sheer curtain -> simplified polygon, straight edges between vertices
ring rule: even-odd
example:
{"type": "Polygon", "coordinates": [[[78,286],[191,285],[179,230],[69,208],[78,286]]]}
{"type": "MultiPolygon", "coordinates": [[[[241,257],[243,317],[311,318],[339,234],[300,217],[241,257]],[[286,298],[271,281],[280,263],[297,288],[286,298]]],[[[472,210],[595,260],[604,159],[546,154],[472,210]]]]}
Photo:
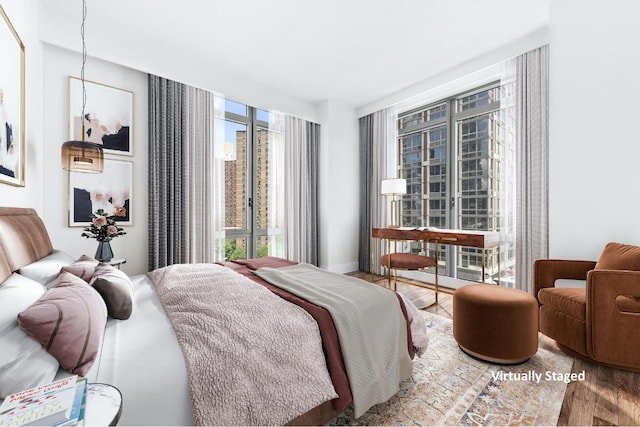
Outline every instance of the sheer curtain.
{"type": "MultiPolygon", "coordinates": [[[[371,271],[371,228],[386,226],[390,220],[389,200],[380,194],[380,184],[383,179],[396,177],[397,173],[396,134],[395,118],[396,114],[395,108],[391,107],[360,118],[359,122],[360,158],[360,199],[361,217],[359,235],[359,271],[371,271]]],[[[374,256],[381,253],[381,247],[376,247],[374,251],[374,256]]]]}
{"type": "Polygon", "coordinates": [[[224,259],[224,148],[214,139],[213,118],[216,107],[216,101],[212,93],[153,75],[149,75],[149,133],[150,137],[149,166],[149,269],[153,269],[177,263],[213,262],[224,259]]]}
{"type": "Polygon", "coordinates": [[[516,201],[516,287],[531,293],[533,280],[533,263],[536,259],[548,257],[548,81],[549,77],[548,44],[515,58],[515,70],[516,174],[517,178],[516,201]]]}
{"type": "Polygon", "coordinates": [[[285,200],[287,199],[284,186],[285,180],[285,115],[277,112],[269,112],[270,117],[268,129],[268,145],[267,149],[268,163],[268,172],[266,178],[267,182],[266,195],[268,207],[266,216],[267,238],[269,242],[268,247],[268,255],[277,257],[286,258],[285,225],[285,200]]]}
{"type": "Polygon", "coordinates": [[[320,139],[320,125],[290,116],[285,116],[285,135],[284,190],[285,198],[284,203],[285,243],[286,257],[291,260],[318,265],[319,243],[318,216],[318,147],[320,139]]]}

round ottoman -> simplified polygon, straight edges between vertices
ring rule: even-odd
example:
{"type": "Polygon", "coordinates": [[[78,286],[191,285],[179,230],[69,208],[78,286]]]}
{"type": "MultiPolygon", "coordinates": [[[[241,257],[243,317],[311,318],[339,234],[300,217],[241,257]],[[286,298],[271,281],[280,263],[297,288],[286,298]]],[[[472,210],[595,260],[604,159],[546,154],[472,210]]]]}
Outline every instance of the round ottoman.
{"type": "Polygon", "coordinates": [[[521,363],[527,360],[537,352],[538,344],[538,307],[536,299],[524,291],[487,284],[478,284],[457,288],[453,295],[453,335],[461,349],[472,356],[491,362],[510,364],[521,363]]]}

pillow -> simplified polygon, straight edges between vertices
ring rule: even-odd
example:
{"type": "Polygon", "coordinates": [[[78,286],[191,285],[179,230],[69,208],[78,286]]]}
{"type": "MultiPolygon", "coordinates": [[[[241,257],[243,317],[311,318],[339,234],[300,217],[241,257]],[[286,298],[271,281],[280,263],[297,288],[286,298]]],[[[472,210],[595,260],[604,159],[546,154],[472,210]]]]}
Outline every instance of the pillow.
{"type": "Polygon", "coordinates": [[[64,252],[57,250],[53,250],[51,254],[41,259],[19,269],[19,273],[37,282],[49,287],[54,283],[60,272],[61,268],[72,264],[75,260],[69,255],[64,252]]]}
{"type": "Polygon", "coordinates": [[[69,372],[83,376],[88,372],[98,355],[104,332],[107,317],[106,308],[99,294],[81,279],[67,272],[62,272],[54,285],[32,305],[18,315],[18,323],[25,331],[43,345],[46,350],[58,360],[61,366],[69,372]]]}
{"type": "Polygon", "coordinates": [[[24,310],[44,294],[46,289],[43,285],[16,273],[13,274],[0,284],[0,400],[10,394],[53,381],[59,366],[56,359],[44,350],[41,344],[28,335],[19,327],[17,319],[18,313],[24,310]]]}
{"type": "Polygon", "coordinates": [[[90,283],[100,294],[106,303],[108,313],[111,317],[124,320],[129,318],[131,314],[133,305],[133,284],[127,275],[123,272],[108,264],[100,263],[96,269],[93,277],[90,283]]]}
{"type": "Polygon", "coordinates": [[[89,284],[95,272],[96,267],[100,263],[95,259],[86,255],[82,255],[79,259],[69,266],[65,266],[61,268],[60,272],[66,271],[82,279],[89,284]]]}
{"type": "Polygon", "coordinates": [[[613,242],[609,242],[605,247],[596,264],[595,269],[626,270],[640,271],[640,246],[635,246],[613,242]]]}

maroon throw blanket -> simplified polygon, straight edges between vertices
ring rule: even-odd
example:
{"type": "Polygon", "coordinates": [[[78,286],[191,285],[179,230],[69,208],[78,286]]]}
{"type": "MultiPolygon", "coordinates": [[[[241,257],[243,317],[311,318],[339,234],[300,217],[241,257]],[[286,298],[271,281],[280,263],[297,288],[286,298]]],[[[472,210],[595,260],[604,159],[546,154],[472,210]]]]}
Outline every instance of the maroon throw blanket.
{"type": "MultiPolygon", "coordinates": [[[[297,262],[275,257],[268,257],[217,263],[239,273],[264,286],[277,295],[286,300],[303,308],[315,319],[319,327],[328,370],[338,397],[332,401],[332,408],[337,411],[342,411],[352,402],[352,396],[337,332],[332,318],[329,311],[293,294],[267,282],[253,273],[253,271],[263,267],[278,268],[297,264],[297,262]]],[[[414,355],[414,349],[412,343],[410,325],[407,319],[407,336],[408,352],[411,359],[414,355]]],[[[402,299],[397,295],[404,318],[408,319],[406,308],[402,299]]]]}

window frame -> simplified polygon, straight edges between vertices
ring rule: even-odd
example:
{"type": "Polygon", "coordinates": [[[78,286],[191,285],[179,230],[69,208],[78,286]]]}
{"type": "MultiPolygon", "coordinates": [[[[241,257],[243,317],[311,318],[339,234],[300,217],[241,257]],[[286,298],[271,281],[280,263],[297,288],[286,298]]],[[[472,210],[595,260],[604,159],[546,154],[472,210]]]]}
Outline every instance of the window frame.
{"type": "MultiPolygon", "coordinates": [[[[398,176],[402,178],[407,168],[402,162],[402,145],[405,138],[418,134],[422,134],[423,153],[427,153],[425,137],[426,133],[440,126],[445,126],[446,142],[446,166],[448,170],[445,176],[445,225],[432,224],[437,216],[432,217],[429,211],[425,212],[425,206],[433,200],[440,200],[439,204],[442,205],[441,198],[430,199],[432,181],[426,178],[431,175],[431,170],[427,171],[430,159],[423,154],[421,177],[422,184],[421,193],[423,200],[419,224],[407,224],[413,226],[429,226],[444,227],[453,229],[462,228],[463,214],[463,198],[468,205],[470,199],[486,199],[485,206],[481,208],[487,212],[481,216],[487,217],[486,226],[490,230],[499,225],[494,223],[494,216],[499,214],[497,207],[493,208],[491,198],[500,197],[481,193],[490,191],[493,183],[489,182],[486,190],[478,189],[478,181],[475,182],[474,195],[462,193],[462,187],[465,180],[460,174],[463,160],[459,138],[459,127],[464,120],[469,120],[479,116],[496,113],[509,104],[502,100],[503,93],[499,93],[492,100],[490,93],[488,103],[461,110],[458,107],[464,97],[492,90],[502,91],[501,85],[509,84],[498,79],[490,81],[405,111],[398,114],[396,123],[397,137],[397,164],[398,176]],[[428,111],[444,105],[448,106],[445,114],[433,120],[424,120],[408,125],[402,120],[420,113],[428,117],[428,111]]],[[[480,256],[473,251],[458,252],[459,248],[453,245],[441,245],[440,252],[447,261],[445,267],[440,270],[442,274],[458,281],[458,267],[464,267],[464,260],[469,260],[472,265],[473,259],[480,256]]],[[[500,171],[495,169],[497,164],[493,163],[488,170],[488,180],[495,179],[500,171]]],[[[469,156],[469,160],[482,158],[482,148],[479,143],[473,155],[469,156]]],[[[497,255],[504,251],[507,256],[512,251],[507,247],[503,248],[497,249],[497,255]]],[[[493,256],[487,256],[486,263],[488,267],[493,264],[493,256]]],[[[489,158],[495,155],[490,145],[487,149],[489,158]]],[[[401,218],[405,219],[404,203],[401,203],[401,218]]],[[[482,210],[476,201],[474,211],[482,210]]],[[[413,200],[409,194],[401,200],[413,200]]],[[[405,218],[416,218],[414,212],[405,218]]],[[[475,180],[482,180],[484,176],[478,175],[475,180]]],[[[490,141],[499,136],[489,136],[490,141]]],[[[507,269],[505,262],[502,271],[507,269]]]]}

